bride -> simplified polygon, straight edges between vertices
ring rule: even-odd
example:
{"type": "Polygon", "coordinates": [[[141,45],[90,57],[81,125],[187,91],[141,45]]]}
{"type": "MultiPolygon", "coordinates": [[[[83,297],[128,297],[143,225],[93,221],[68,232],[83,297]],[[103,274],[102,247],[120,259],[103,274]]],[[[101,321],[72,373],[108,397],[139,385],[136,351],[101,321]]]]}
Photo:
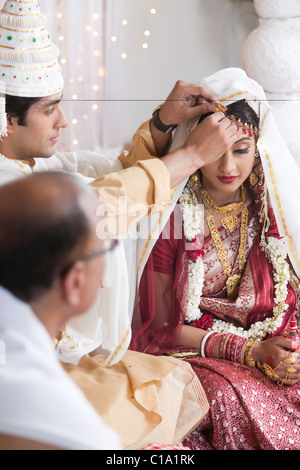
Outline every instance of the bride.
{"type": "MultiPolygon", "coordinates": [[[[262,88],[239,69],[225,69],[202,81],[201,85],[215,95],[223,113],[243,132],[231,148],[216,162],[206,165],[173,191],[171,206],[163,216],[152,219],[149,239],[139,240],[138,281],[139,290],[133,316],[131,349],[155,355],[166,354],[181,358],[191,364],[205,390],[211,410],[184,443],[193,449],[300,449],[300,354],[298,347],[297,316],[298,311],[297,298],[300,270],[299,244],[300,222],[297,216],[300,202],[299,170],[280,136],[262,88]]],[[[172,148],[181,145],[189,133],[199,122],[199,118],[179,125],[174,133],[172,148]]]]}

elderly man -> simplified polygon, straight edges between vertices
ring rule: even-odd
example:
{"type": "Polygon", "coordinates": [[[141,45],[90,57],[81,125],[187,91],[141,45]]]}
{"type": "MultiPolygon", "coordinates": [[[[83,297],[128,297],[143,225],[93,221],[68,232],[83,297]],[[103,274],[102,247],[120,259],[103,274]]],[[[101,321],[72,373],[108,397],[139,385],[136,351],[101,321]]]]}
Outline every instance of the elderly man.
{"type": "Polygon", "coordinates": [[[170,358],[158,358],[129,351],[125,362],[115,368],[105,369],[101,357],[91,358],[85,357],[79,366],[64,366],[76,382],[89,384],[86,391],[89,399],[90,388],[94,393],[91,402],[122,437],[122,441],[103,421],[62,369],[54,352],[53,338],[61,326],[88,309],[94,300],[103,274],[105,252],[115,249],[116,241],[104,240],[96,234],[99,219],[96,215],[99,202],[95,192],[76,178],[65,173],[46,172],[3,185],[0,189],[0,341],[5,347],[6,362],[0,368],[1,397],[0,404],[0,449],[119,449],[126,444],[132,448],[156,442],[173,444],[180,441],[203,417],[209,408],[202,388],[189,369],[184,369],[181,362],[170,358]],[[186,388],[188,400],[182,393],[186,388]],[[128,430],[128,418],[131,424],[128,430]]]}
{"type": "Polygon", "coordinates": [[[99,240],[95,233],[97,198],[93,191],[66,174],[44,173],[2,186],[0,191],[0,339],[5,346],[6,363],[0,367],[1,396],[0,405],[0,449],[118,449],[121,445],[118,437],[103,422],[61,369],[54,354],[53,338],[63,323],[73,316],[82,313],[93,301],[103,271],[103,240],[99,240]]]}

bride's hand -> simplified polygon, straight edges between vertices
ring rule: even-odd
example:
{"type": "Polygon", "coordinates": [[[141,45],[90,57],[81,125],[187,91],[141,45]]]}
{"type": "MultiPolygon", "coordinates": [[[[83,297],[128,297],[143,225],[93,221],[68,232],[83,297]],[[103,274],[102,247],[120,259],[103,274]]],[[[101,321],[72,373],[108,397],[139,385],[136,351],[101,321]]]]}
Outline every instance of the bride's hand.
{"type": "Polygon", "coordinates": [[[256,343],[253,349],[252,353],[254,360],[262,364],[266,364],[273,369],[273,370],[279,377],[278,381],[286,385],[293,385],[300,381],[300,352],[298,344],[291,340],[281,336],[275,337],[256,343]]]}

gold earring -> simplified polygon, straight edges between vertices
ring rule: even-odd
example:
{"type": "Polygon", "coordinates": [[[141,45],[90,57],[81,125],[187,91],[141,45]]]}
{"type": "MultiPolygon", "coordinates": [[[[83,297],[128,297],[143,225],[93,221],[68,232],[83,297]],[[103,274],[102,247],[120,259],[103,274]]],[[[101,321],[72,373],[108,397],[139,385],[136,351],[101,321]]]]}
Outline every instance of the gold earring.
{"type": "Polygon", "coordinates": [[[256,174],[252,171],[252,174],[251,172],[249,179],[251,188],[252,187],[254,187],[258,182],[258,178],[256,174]]]}
{"type": "Polygon", "coordinates": [[[251,187],[255,186],[258,182],[258,178],[257,174],[253,171],[255,167],[259,164],[260,160],[260,155],[258,150],[256,147],[255,157],[255,161],[254,166],[249,178],[250,184],[251,187]]]}

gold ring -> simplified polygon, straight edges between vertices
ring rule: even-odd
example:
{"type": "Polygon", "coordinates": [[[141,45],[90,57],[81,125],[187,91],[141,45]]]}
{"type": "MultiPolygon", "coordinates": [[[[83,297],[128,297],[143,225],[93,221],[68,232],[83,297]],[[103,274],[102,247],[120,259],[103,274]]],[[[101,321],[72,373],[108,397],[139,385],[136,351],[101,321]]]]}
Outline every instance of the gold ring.
{"type": "Polygon", "coordinates": [[[292,373],[290,374],[292,374],[298,371],[296,370],[298,369],[292,368],[294,367],[290,367],[285,369],[288,374],[292,373]]]}
{"type": "Polygon", "coordinates": [[[286,363],[292,365],[296,362],[296,358],[294,358],[290,353],[287,358],[283,361],[286,363]]]}

